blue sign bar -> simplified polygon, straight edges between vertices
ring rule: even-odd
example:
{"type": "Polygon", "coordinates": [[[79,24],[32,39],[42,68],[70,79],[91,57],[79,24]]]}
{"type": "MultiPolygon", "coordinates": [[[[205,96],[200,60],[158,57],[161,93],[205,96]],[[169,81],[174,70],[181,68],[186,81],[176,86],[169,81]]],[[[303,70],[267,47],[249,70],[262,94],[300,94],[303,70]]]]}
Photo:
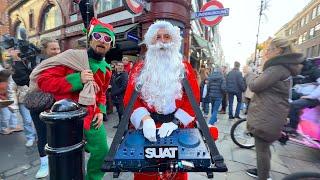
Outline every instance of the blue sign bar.
{"type": "Polygon", "coordinates": [[[132,40],[138,42],[139,40],[139,38],[129,33],[127,35],[127,39],[132,40]]]}
{"type": "Polygon", "coordinates": [[[229,8],[225,8],[223,9],[218,9],[206,11],[200,12],[195,12],[194,14],[195,18],[199,18],[211,16],[229,16],[229,8]]]}

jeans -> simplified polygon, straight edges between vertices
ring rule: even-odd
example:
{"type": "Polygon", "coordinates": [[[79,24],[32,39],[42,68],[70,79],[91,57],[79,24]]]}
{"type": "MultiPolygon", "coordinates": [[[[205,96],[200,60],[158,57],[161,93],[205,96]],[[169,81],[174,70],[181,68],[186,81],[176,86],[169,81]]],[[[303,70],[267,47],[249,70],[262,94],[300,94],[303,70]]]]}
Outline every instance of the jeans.
{"type": "Polygon", "coordinates": [[[25,106],[25,104],[21,103],[18,104],[19,107],[19,111],[21,115],[23,120],[24,132],[27,140],[35,140],[35,135],[36,137],[35,131],[32,124],[32,119],[29,111],[25,106]]]}
{"type": "Polygon", "coordinates": [[[229,117],[239,117],[241,107],[242,99],[242,94],[241,92],[239,93],[228,93],[229,107],[229,117]],[[237,104],[236,109],[235,116],[233,116],[233,106],[234,96],[236,96],[237,100],[237,104]]]}
{"type": "Polygon", "coordinates": [[[36,130],[38,139],[37,142],[38,151],[41,158],[42,157],[46,156],[45,150],[44,148],[47,142],[47,138],[46,136],[47,132],[46,125],[43,121],[41,121],[39,116],[40,114],[40,112],[32,111],[31,109],[30,113],[36,130]]]}
{"type": "Polygon", "coordinates": [[[2,107],[4,108],[0,108],[0,131],[1,131],[8,128],[16,128],[18,124],[18,119],[15,112],[10,111],[8,107],[2,107]]]}
{"type": "Polygon", "coordinates": [[[211,103],[206,102],[202,102],[202,109],[205,115],[208,115],[209,111],[209,104],[211,103]]]}
{"type": "Polygon", "coordinates": [[[219,108],[222,102],[222,98],[210,98],[213,100],[211,101],[212,107],[212,112],[211,117],[209,121],[209,124],[212,125],[217,121],[217,116],[219,108]]]}
{"type": "Polygon", "coordinates": [[[320,104],[320,102],[319,100],[311,99],[297,99],[299,100],[295,100],[290,104],[290,108],[289,115],[290,121],[289,126],[295,129],[297,129],[299,123],[299,119],[300,111],[301,110],[304,108],[309,108],[314,107],[320,104]]]}

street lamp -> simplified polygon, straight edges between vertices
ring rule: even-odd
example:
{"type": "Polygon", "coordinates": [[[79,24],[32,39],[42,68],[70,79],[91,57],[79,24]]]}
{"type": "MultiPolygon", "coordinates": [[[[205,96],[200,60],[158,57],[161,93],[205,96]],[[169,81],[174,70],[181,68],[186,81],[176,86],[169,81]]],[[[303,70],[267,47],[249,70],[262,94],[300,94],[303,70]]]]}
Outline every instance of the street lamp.
{"type": "Polygon", "coordinates": [[[260,30],[261,21],[261,17],[263,14],[264,10],[266,10],[266,2],[263,0],[261,0],[260,4],[259,13],[258,29],[256,37],[255,51],[254,60],[254,64],[256,64],[257,59],[258,41],[260,30]]]}

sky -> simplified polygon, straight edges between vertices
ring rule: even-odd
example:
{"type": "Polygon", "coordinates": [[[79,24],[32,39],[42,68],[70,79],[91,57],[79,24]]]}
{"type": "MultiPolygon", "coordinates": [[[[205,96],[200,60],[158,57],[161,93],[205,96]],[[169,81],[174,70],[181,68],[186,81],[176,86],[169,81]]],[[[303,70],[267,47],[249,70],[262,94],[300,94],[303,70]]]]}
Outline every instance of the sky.
{"type": "MultiPolygon", "coordinates": [[[[259,14],[260,0],[218,0],[223,4],[225,8],[230,8],[229,16],[224,17],[219,25],[219,27],[221,38],[221,42],[226,62],[232,66],[234,61],[238,61],[244,64],[249,56],[254,52],[255,48],[259,14]]],[[[264,12],[265,16],[262,16],[259,37],[259,43],[263,42],[269,37],[273,37],[276,32],[284,25],[291,20],[292,20],[295,15],[303,10],[303,8],[312,0],[268,0],[268,9],[264,12]]]]}

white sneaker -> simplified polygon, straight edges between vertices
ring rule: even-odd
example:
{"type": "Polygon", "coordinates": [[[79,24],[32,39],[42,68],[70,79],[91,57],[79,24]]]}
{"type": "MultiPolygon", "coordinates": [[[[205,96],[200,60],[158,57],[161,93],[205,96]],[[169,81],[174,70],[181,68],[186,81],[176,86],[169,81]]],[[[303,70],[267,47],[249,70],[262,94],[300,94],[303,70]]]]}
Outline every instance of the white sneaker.
{"type": "Polygon", "coordinates": [[[31,140],[27,140],[26,144],[25,145],[26,147],[30,147],[33,146],[34,142],[34,140],[32,138],[31,140]]]}
{"type": "Polygon", "coordinates": [[[40,163],[40,168],[36,174],[35,178],[40,179],[38,178],[43,178],[47,176],[48,176],[49,170],[48,161],[45,161],[40,163]]]}

